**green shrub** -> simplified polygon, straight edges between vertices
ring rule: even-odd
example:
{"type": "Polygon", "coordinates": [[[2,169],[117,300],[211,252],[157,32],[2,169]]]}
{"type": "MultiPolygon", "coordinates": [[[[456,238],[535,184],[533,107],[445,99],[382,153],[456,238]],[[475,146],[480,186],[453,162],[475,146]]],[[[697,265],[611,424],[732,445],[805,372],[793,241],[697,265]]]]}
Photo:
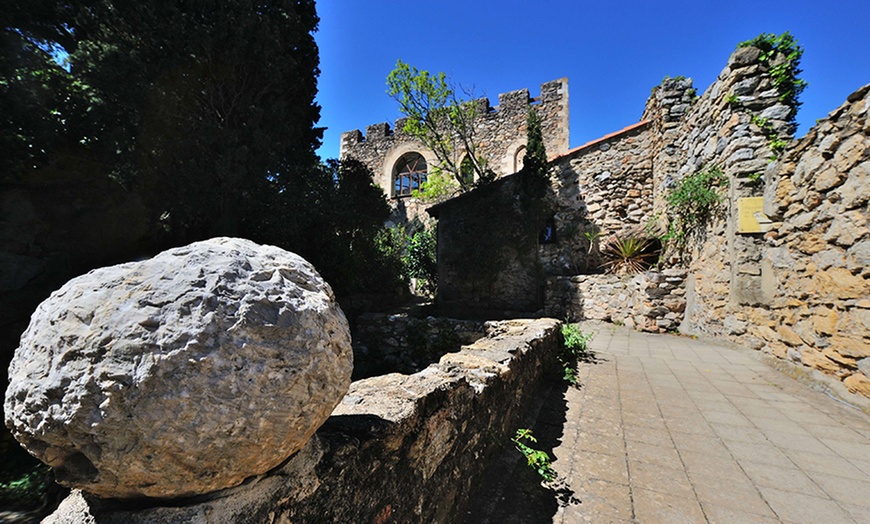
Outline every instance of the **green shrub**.
{"type": "Polygon", "coordinates": [[[578,360],[583,359],[590,359],[590,354],[587,345],[594,335],[590,333],[583,333],[577,324],[565,322],[561,328],[561,332],[563,339],[563,346],[557,358],[563,370],[563,379],[571,385],[577,385],[576,368],[578,360]]]}
{"type": "Polygon", "coordinates": [[[437,232],[433,229],[422,229],[414,233],[409,239],[403,259],[409,277],[417,279],[419,287],[428,293],[435,293],[437,286],[437,232]]]}
{"type": "Polygon", "coordinates": [[[536,443],[537,439],[532,434],[531,429],[518,429],[515,436],[511,440],[514,444],[517,450],[526,458],[528,467],[530,467],[547,482],[551,482],[557,476],[552,467],[549,455],[545,452],[531,447],[522,441],[525,440],[531,443],[536,443]]]}
{"type": "Polygon", "coordinates": [[[667,194],[668,212],[670,223],[668,232],[663,239],[671,244],[678,254],[683,255],[690,241],[702,241],[708,224],[720,208],[722,201],[719,190],[729,185],[728,179],[716,165],[709,168],[684,177],[667,194]]]}

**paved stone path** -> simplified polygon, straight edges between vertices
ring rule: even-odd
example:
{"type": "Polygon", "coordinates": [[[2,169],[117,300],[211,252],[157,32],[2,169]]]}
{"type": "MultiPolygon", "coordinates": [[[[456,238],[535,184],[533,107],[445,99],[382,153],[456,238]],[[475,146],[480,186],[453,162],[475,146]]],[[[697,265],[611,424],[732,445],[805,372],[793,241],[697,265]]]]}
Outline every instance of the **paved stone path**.
{"type": "Polygon", "coordinates": [[[513,449],[508,449],[490,471],[486,487],[472,502],[467,523],[601,522],[854,523],[870,523],[870,417],[767,366],[751,351],[687,337],[644,334],[605,324],[584,324],[582,330],[598,332],[588,347],[598,355],[595,363],[582,363],[578,374],[581,388],[555,388],[542,398],[539,413],[529,424],[539,438],[539,447],[551,452],[560,482],[545,490],[513,449]]]}

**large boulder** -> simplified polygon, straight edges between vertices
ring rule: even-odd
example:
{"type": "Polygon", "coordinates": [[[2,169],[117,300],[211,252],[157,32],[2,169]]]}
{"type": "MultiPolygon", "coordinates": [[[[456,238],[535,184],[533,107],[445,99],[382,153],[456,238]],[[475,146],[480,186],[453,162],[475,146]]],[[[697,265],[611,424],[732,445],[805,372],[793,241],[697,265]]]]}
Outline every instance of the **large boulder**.
{"type": "Polygon", "coordinates": [[[54,468],[59,482],[104,497],[184,497],[229,487],[276,467],[304,445],[348,391],[352,369],[352,354],[348,324],[330,289],[309,263],[294,253],[240,239],[218,238],[163,252],[152,259],[98,269],[70,281],[37,308],[11,364],[5,402],[6,424],[27,450],[54,468]]]}

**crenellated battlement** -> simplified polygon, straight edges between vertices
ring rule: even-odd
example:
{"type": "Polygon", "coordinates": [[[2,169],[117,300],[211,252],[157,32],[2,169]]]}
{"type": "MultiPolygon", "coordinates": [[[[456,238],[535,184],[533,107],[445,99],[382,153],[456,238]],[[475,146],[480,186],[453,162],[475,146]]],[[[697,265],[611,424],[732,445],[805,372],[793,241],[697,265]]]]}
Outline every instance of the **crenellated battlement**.
{"type": "MultiPolygon", "coordinates": [[[[521,110],[523,117],[529,105],[551,104],[555,102],[563,102],[567,111],[567,77],[540,84],[540,97],[532,98],[528,88],[506,92],[498,95],[498,105],[492,106],[489,97],[476,98],[473,102],[478,105],[477,111],[481,118],[490,118],[501,116],[506,112],[514,113],[521,110]]],[[[403,117],[396,120],[392,126],[387,121],[366,126],[365,133],[358,129],[341,133],[341,148],[344,152],[345,144],[349,146],[368,141],[383,139],[398,134],[403,134],[403,129],[407,118],[403,117]]]]}

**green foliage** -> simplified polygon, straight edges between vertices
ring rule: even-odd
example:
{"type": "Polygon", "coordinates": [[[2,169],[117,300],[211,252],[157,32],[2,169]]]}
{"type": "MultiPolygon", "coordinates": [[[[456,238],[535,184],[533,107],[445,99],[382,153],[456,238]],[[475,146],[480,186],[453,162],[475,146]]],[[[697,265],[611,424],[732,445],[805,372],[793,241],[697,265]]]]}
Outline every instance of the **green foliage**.
{"type": "Polygon", "coordinates": [[[520,188],[521,194],[521,200],[528,206],[535,206],[539,212],[550,184],[550,170],[542,132],[540,116],[535,108],[529,107],[527,114],[527,144],[522,171],[520,172],[521,182],[520,188]]]}
{"type": "Polygon", "coordinates": [[[588,342],[592,339],[594,335],[590,333],[583,333],[577,324],[573,324],[566,321],[561,328],[561,332],[563,339],[563,346],[557,358],[563,370],[563,379],[572,385],[577,385],[576,368],[578,360],[584,359],[587,360],[593,357],[588,350],[588,342]]]}
{"type": "Polygon", "coordinates": [[[272,243],[296,252],[314,265],[338,296],[360,293],[397,293],[407,287],[408,278],[403,266],[404,237],[402,233],[386,229],[383,225],[391,213],[382,189],[374,184],[371,171],[364,164],[352,159],[346,159],[341,161],[329,160],[302,176],[294,177],[286,190],[287,198],[274,201],[264,200],[256,214],[261,217],[256,224],[245,225],[252,234],[250,239],[263,243],[272,243]]]}
{"type": "Polygon", "coordinates": [[[799,96],[808,85],[806,81],[797,77],[801,72],[799,65],[803,53],[803,49],[789,32],[779,35],[763,33],[753,39],[740,43],[738,47],[755,47],[760,49],[759,62],[769,67],[769,73],[779,94],[779,100],[783,103],[794,108],[791,117],[793,121],[797,109],[800,105],[799,96]]]}
{"type": "Polygon", "coordinates": [[[313,263],[339,295],[400,289],[404,281],[400,251],[396,254],[382,225],[390,213],[383,192],[371,183],[371,173],[354,161],[319,163],[315,153],[323,130],[313,127],[320,114],[315,101],[318,55],[312,34],[318,22],[313,0],[255,3],[239,0],[214,3],[203,0],[169,3],[151,1],[118,3],[107,0],[17,3],[0,13],[0,148],[0,178],[20,178],[44,166],[65,170],[75,169],[95,178],[113,177],[143,197],[152,216],[157,246],[178,245],[218,235],[240,236],[295,251],[313,263]],[[65,56],[66,68],[55,61],[54,56],[65,56]]]}
{"type": "Polygon", "coordinates": [[[617,274],[636,274],[648,269],[652,264],[652,259],[656,258],[656,253],[648,252],[651,245],[650,239],[633,236],[619,238],[615,237],[607,242],[601,252],[606,259],[604,265],[609,272],[617,274]]]}
{"type": "Polygon", "coordinates": [[[428,229],[424,228],[416,232],[410,237],[403,260],[409,277],[418,279],[418,285],[428,293],[435,294],[437,287],[437,233],[434,228],[428,229]]]}
{"type": "Polygon", "coordinates": [[[53,480],[51,469],[25,453],[13,443],[3,442],[5,467],[0,473],[0,507],[7,508],[34,508],[42,506],[45,502],[46,493],[53,480]],[[13,445],[16,449],[8,449],[13,445]]]}
{"type": "Polygon", "coordinates": [[[439,168],[453,177],[463,192],[472,189],[476,177],[478,185],[494,180],[494,173],[487,168],[485,160],[476,152],[478,146],[475,134],[475,126],[480,104],[460,98],[453,87],[448,83],[443,72],[432,74],[398,60],[395,68],[387,77],[388,94],[399,103],[400,110],[406,117],[403,131],[415,137],[434,153],[440,164],[439,168]]]}
{"type": "Polygon", "coordinates": [[[3,11],[0,29],[0,105],[0,144],[4,149],[3,178],[18,178],[45,164],[72,166],[95,178],[112,177],[144,197],[154,218],[169,234],[162,244],[178,244],[218,235],[253,236],[262,213],[288,207],[294,178],[307,176],[318,165],[315,151],[323,131],[312,126],[319,117],[319,108],[315,102],[318,53],[312,34],[318,22],[313,0],[260,4],[239,0],[216,3],[201,0],[170,3],[151,1],[73,0],[65,3],[20,2],[3,11]],[[65,56],[65,67],[56,63],[54,56],[65,56]]]}
{"type": "Polygon", "coordinates": [[[716,165],[685,177],[674,186],[667,195],[668,213],[670,220],[669,230],[664,240],[669,241],[679,254],[683,255],[689,242],[703,239],[707,225],[721,206],[722,198],[719,193],[719,189],[728,186],[728,179],[716,165]]]}
{"type": "Polygon", "coordinates": [[[436,167],[427,176],[427,180],[421,184],[420,189],[416,189],[412,191],[412,196],[428,203],[437,203],[451,198],[461,192],[462,187],[455,177],[445,173],[440,169],[436,167]]]}
{"type": "Polygon", "coordinates": [[[544,481],[549,482],[553,481],[556,476],[555,470],[553,470],[550,457],[547,453],[529,446],[526,442],[533,443],[537,442],[530,429],[518,429],[515,435],[511,440],[514,444],[516,449],[526,458],[528,466],[534,470],[544,481]]]}
{"type": "Polygon", "coordinates": [[[760,128],[765,134],[768,140],[768,144],[772,153],[770,160],[773,161],[777,159],[781,155],[788,143],[780,138],[778,133],[774,130],[773,125],[766,119],[754,114],[751,117],[751,122],[760,128]]]}
{"type": "Polygon", "coordinates": [[[739,96],[734,93],[730,93],[726,99],[726,103],[732,106],[736,106],[739,105],[739,96]]]}

